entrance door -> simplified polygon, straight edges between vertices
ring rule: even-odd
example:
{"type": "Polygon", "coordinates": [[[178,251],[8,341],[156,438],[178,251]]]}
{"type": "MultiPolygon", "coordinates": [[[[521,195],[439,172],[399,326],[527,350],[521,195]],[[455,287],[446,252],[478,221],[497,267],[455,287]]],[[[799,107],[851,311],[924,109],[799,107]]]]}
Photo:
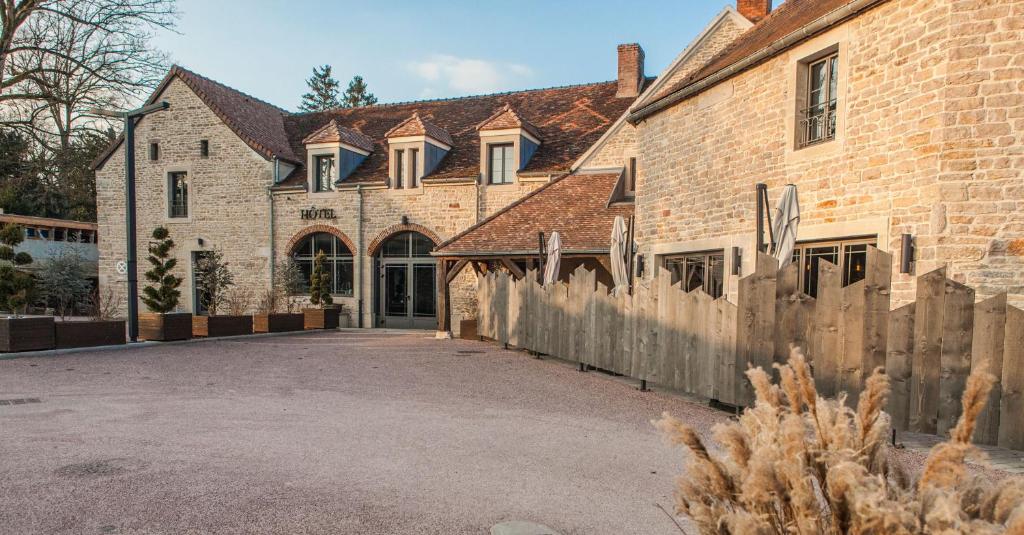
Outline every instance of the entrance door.
{"type": "Polygon", "coordinates": [[[437,329],[436,311],[436,260],[429,255],[435,244],[423,235],[413,232],[405,232],[394,236],[382,244],[376,262],[380,267],[377,295],[377,325],[388,328],[437,329]]]}

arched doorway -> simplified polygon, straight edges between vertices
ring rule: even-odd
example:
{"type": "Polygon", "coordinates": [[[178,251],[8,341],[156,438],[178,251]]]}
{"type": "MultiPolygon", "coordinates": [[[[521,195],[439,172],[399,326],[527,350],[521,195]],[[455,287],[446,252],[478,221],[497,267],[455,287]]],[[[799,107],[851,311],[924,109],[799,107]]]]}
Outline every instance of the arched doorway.
{"type": "Polygon", "coordinates": [[[395,234],[380,244],[375,256],[379,277],[376,294],[377,326],[389,328],[406,328],[437,329],[436,305],[437,292],[436,285],[436,261],[430,254],[436,244],[430,238],[416,231],[406,231],[395,234]]]}

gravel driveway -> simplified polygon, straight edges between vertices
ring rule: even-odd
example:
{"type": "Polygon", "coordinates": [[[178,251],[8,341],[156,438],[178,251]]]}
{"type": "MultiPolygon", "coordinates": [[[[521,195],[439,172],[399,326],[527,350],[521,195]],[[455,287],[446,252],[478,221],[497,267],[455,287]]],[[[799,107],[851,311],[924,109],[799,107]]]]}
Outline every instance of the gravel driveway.
{"type": "Polygon", "coordinates": [[[0,406],[0,532],[10,533],[226,533],[481,534],[502,521],[526,520],[545,524],[565,534],[679,533],[656,503],[671,509],[672,482],[681,465],[681,453],[665,444],[648,423],[665,409],[705,428],[726,415],[669,395],[638,392],[631,384],[597,373],[579,373],[568,365],[473,341],[439,341],[422,332],[343,331],[218,341],[0,361],[0,400],[37,397],[40,402],[0,406]]]}

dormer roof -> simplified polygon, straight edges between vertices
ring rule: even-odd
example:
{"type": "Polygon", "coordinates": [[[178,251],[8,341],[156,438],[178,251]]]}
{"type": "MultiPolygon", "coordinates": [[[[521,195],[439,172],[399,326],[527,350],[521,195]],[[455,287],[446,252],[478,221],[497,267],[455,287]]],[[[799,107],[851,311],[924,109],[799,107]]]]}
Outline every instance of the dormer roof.
{"type": "Polygon", "coordinates": [[[372,152],[374,147],[373,139],[356,130],[340,126],[336,120],[331,120],[323,126],[312,133],[303,139],[303,144],[336,143],[346,144],[351,146],[368,152],[372,152]]]}
{"type": "Polygon", "coordinates": [[[532,124],[517,113],[507,102],[503,107],[477,126],[477,130],[482,132],[486,131],[516,129],[522,129],[540,141],[541,137],[539,130],[532,124]]]}
{"type": "Polygon", "coordinates": [[[451,136],[446,130],[423,119],[418,112],[414,112],[411,116],[388,131],[385,135],[386,138],[404,137],[411,136],[426,136],[449,146],[453,146],[454,142],[451,136]]]}

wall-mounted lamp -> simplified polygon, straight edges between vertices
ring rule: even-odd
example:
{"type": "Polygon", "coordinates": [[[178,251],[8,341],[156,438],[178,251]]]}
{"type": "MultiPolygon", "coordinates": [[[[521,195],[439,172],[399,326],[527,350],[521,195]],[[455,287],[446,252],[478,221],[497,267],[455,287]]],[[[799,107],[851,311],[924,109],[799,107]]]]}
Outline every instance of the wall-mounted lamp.
{"type": "Polygon", "coordinates": [[[645,260],[644,262],[645,257],[642,255],[636,255],[636,278],[643,278],[645,273],[645,260]]]}
{"type": "Polygon", "coordinates": [[[732,275],[737,276],[741,275],[742,253],[742,248],[735,246],[731,248],[732,275]]]}
{"type": "Polygon", "coordinates": [[[408,216],[403,215],[400,220],[402,225],[408,225],[409,221],[409,220],[408,216]]]}
{"type": "Polygon", "coordinates": [[[204,245],[204,239],[202,238],[198,238],[197,240],[198,246],[203,247],[204,245]]]}
{"type": "Polygon", "coordinates": [[[913,242],[913,238],[911,234],[901,234],[901,249],[900,272],[902,274],[910,274],[912,271],[912,265],[914,258],[915,248],[913,242]]]}

